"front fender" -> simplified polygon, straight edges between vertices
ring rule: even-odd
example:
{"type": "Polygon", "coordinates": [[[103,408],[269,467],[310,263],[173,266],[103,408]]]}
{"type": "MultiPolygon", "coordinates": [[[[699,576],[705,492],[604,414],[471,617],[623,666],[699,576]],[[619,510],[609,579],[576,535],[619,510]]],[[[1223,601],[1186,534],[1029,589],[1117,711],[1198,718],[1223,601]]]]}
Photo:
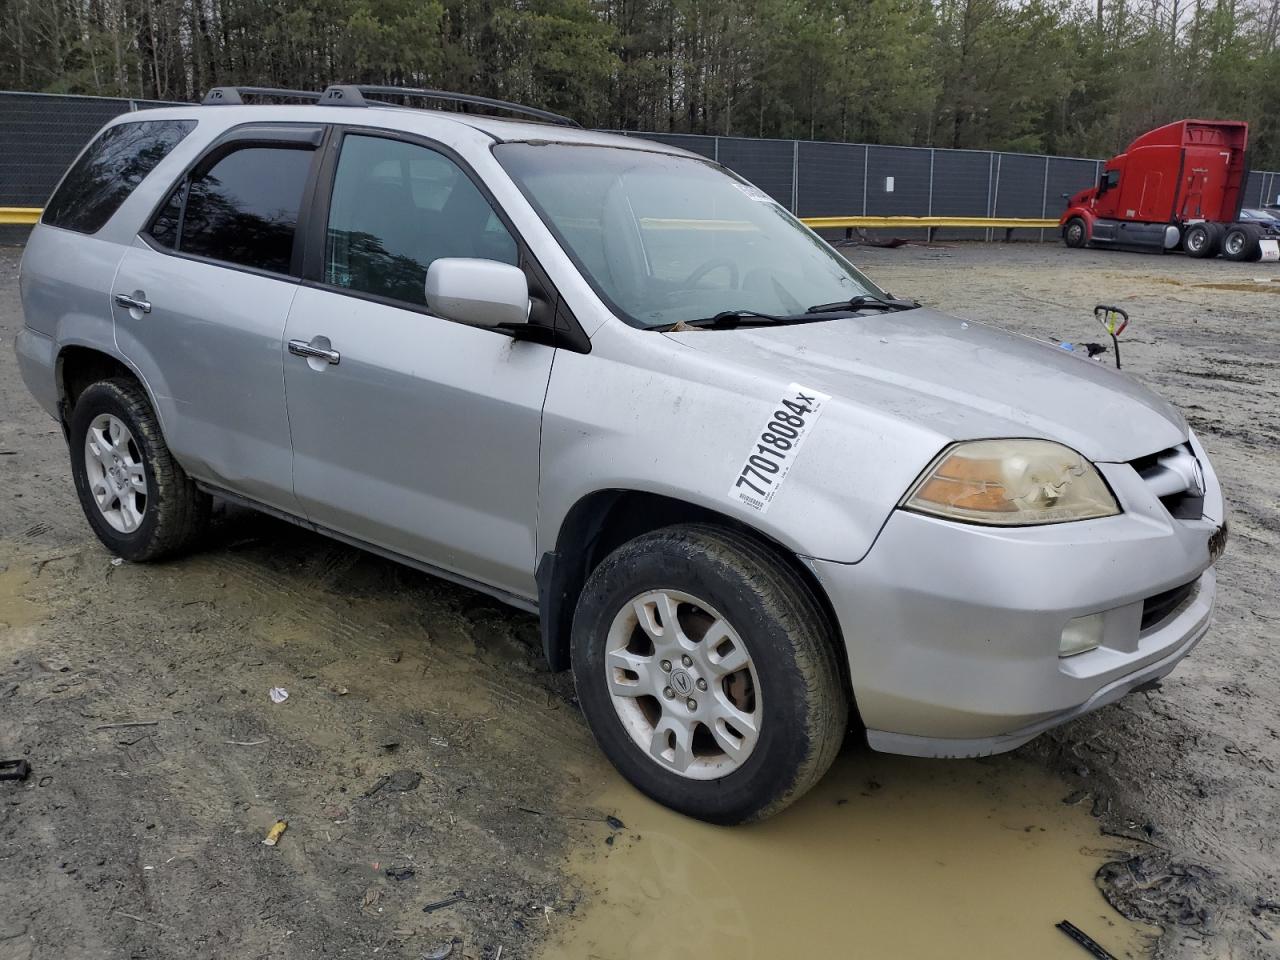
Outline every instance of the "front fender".
{"type": "Polygon", "coordinates": [[[607,322],[594,337],[590,355],[558,351],[544,408],[541,459],[538,553],[554,550],[561,525],[575,503],[596,491],[615,489],[659,494],[734,518],[799,555],[851,563],[863,558],[904,492],[947,441],[939,435],[887,415],[871,413],[834,397],[826,403],[766,512],[756,511],[728,494],[788,386],[788,381],[686,348],[658,334],[607,322]]]}

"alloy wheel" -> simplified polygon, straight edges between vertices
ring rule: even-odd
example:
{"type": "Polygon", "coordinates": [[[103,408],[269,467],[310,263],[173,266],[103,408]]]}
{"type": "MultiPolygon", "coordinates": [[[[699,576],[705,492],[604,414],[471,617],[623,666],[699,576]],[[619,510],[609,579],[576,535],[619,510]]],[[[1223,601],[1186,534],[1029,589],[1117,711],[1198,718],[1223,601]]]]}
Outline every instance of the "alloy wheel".
{"type": "Polygon", "coordinates": [[[736,629],[706,602],[687,593],[662,589],[639,595],[617,612],[607,636],[605,656],[606,682],[615,708],[624,728],[638,747],[663,768],[689,779],[706,780],[722,777],[742,767],[758,743],[762,713],[759,681],[750,653],[736,629]]]}
{"type": "Polygon", "coordinates": [[[126,424],[113,414],[105,413],[93,419],[85,436],[85,456],[86,474],[95,504],[103,517],[114,530],[127,534],[135,532],[141,524],[146,510],[148,491],[145,469],[139,446],[126,424]]]}

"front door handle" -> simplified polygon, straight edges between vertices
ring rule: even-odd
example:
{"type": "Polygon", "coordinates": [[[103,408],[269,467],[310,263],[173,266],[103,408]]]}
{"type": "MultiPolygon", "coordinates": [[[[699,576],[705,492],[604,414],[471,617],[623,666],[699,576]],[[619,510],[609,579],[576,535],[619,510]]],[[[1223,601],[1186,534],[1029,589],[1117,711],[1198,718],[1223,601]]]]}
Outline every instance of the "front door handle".
{"type": "Polygon", "coordinates": [[[323,360],[332,365],[336,365],[340,362],[341,356],[337,350],[328,349],[317,346],[302,340],[289,340],[288,349],[291,354],[306,358],[323,360]]]}
{"type": "Polygon", "coordinates": [[[145,315],[151,313],[151,303],[139,292],[137,296],[120,293],[115,294],[114,299],[118,305],[132,310],[137,310],[145,315]]]}

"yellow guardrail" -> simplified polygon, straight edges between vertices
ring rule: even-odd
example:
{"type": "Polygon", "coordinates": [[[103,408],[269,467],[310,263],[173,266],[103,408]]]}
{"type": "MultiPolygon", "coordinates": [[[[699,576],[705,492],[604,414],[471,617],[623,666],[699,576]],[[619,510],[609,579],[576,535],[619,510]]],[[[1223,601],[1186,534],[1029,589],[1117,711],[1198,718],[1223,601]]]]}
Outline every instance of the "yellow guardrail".
{"type": "MultiPolygon", "coordinates": [[[[804,223],[814,229],[903,229],[920,228],[932,230],[945,227],[979,229],[1052,229],[1058,226],[1058,219],[1018,218],[871,216],[848,216],[844,217],[815,217],[801,218],[804,223]]],[[[0,207],[0,224],[30,225],[38,222],[43,209],[34,207],[0,207]]],[[[708,221],[720,229],[726,228],[730,221],[708,221]]],[[[652,223],[666,225],[682,221],[656,220],[652,223]]]]}
{"type": "Polygon", "coordinates": [[[898,216],[890,217],[868,216],[849,216],[845,217],[817,217],[801,218],[805,224],[814,229],[934,228],[1023,229],[1042,229],[1057,228],[1059,219],[1025,218],[941,217],[920,217],[898,216]]]}
{"type": "Polygon", "coordinates": [[[42,208],[22,207],[0,207],[0,224],[14,224],[29,225],[37,223],[42,212],[42,208]]]}

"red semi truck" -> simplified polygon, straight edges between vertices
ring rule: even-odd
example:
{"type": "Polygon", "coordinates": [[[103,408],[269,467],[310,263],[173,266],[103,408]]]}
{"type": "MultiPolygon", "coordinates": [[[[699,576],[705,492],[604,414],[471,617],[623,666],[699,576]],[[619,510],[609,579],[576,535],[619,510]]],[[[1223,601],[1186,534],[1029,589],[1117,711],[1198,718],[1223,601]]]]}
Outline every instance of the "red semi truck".
{"type": "Polygon", "coordinates": [[[1072,195],[1060,221],[1064,242],[1070,247],[1113,247],[1161,252],[1180,248],[1192,257],[1211,257],[1220,252],[1232,260],[1272,259],[1277,253],[1273,240],[1280,235],[1280,222],[1264,212],[1242,211],[1243,194],[1248,173],[1246,158],[1248,124],[1242,121],[1186,119],[1165,125],[1137,137],[1124,152],[1106,161],[1097,184],[1072,195]]]}

